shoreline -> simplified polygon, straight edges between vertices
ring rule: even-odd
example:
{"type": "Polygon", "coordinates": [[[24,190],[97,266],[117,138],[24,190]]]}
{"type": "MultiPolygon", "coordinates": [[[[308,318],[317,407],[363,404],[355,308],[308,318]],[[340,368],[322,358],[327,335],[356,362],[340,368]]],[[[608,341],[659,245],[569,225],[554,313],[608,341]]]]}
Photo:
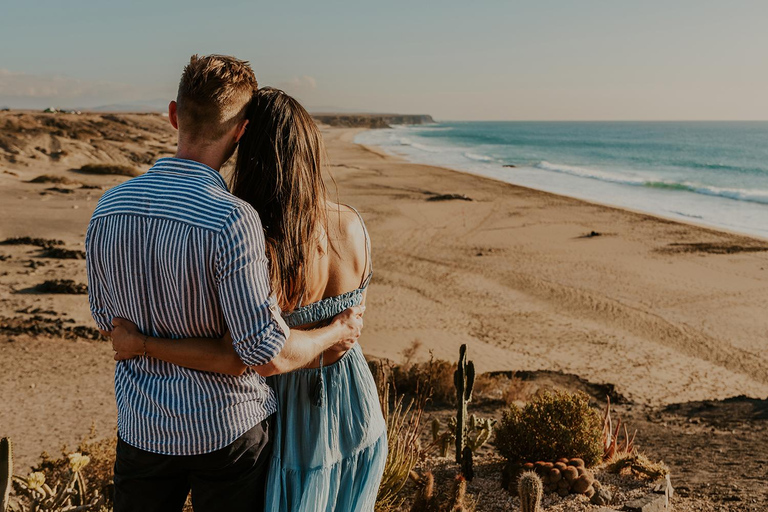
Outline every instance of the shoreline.
{"type": "MultiPolygon", "coordinates": [[[[549,194],[556,197],[575,200],[601,207],[655,218],[662,221],[682,224],[712,232],[746,238],[768,243],[768,235],[762,236],[756,234],[734,230],[688,219],[681,219],[649,211],[589,199],[567,194],[548,191],[529,186],[512,183],[503,180],[464,170],[441,165],[423,164],[409,160],[403,155],[388,153],[383,147],[371,144],[352,142],[363,147],[367,150],[386,157],[400,160],[403,164],[416,165],[425,165],[449,172],[453,172],[511,186],[538,193],[549,194]]],[[[365,128],[355,129],[356,134],[372,130],[365,128]]]]}
{"type": "MultiPolygon", "coordinates": [[[[719,178],[711,174],[718,165],[702,163],[708,150],[705,146],[689,148],[684,156],[691,160],[690,167],[675,167],[671,155],[664,153],[656,158],[644,157],[645,166],[632,166],[632,152],[628,161],[623,161],[621,151],[607,152],[603,160],[595,160],[593,164],[572,162],[585,162],[573,145],[577,143],[568,139],[565,150],[527,141],[526,137],[535,137],[543,123],[507,123],[513,125],[531,124],[534,128],[495,129],[490,122],[468,123],[470,127],[463,127],[461,122],[444,122],[432,127],[398,125],[386,130],[368,130],[359,132],[355,142],[365,145],[375,145],[388,154],[402,159],[407,162],[440,167],[505,183],[582,200],[591,203],[651,215],[670,220],[768,241],[768,183],[764,179],[741,182],[738,175],[719,178]],[[499,142],[505,137],[520,137],[520,151],[499,142]],[[698,174],[702,165],[707,171],[702,176],[698,174]],[[476,128],[476,138],[470,136],[476,128]]],[[[618,123],[601,123],[610,127],[584,131],[583,142],[589,148],[596,137],[618,123]]],[[[733,158],[731,149],[723,149],[726,168],[733,158]]],[[[564,130],[555,130],[553,138],[563,137],[564,130]]],[[[708,133],[708,128],[692,132],[697,136],[708,133]]],[[[637,144],[653,144],[651,136],[648,143],[641,137],[637,144]]],[[[632,131],[619,131],[625,138],[632,131]]],[[[762,169],[764,164],[754,163],[755,168],[762,169]]],[[[656,137],[667,133],[655,131],[656,137]]],[[[643,124],[628,122],[629,126],[643,124]]],[[[648,122],[653,127],[660,123],[648,122]]],[[[763,132],[747,133],[754,136],[763,132]]],[[[750,153],[748,158],[758,158],[750,153]]]]}

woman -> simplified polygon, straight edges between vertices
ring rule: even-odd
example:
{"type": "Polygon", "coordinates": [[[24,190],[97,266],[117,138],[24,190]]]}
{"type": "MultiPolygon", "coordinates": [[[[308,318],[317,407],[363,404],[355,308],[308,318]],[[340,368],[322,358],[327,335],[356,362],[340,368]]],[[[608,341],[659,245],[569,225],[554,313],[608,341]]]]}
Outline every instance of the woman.
{"type": "MultiPolygon", "coordinates": [[[[290,328],[312,328],[327,321],[349,307],[363,303],[372,272],[368,234],[359,213],[353,208],[329,202],[322,178],[324,151],[320,133],[312,118],[296,100],[279,90],[266,88],[257,92],[250,107],[248,127],[239,147],[232,192],[252,205],[258,212],[264,226],[271,285],[290,328]]],[[[299,511],[356,511],[373,509],[387,454],[386,428],[373,379],[359,345],[346,352],[327,350],[311,367],[269,378],[278,399],[278,409],[271,422],[274,444],[267,491],[266,510],[299,511]]],[[[145,340],[133,324],[122,320],[112,333],[115,347],[140,346],[145,340]]],[[[207,339],[189,345],[189,351],[204,351],[202,341],[213,344],[227,343],[223,340],[207,339]]]]}

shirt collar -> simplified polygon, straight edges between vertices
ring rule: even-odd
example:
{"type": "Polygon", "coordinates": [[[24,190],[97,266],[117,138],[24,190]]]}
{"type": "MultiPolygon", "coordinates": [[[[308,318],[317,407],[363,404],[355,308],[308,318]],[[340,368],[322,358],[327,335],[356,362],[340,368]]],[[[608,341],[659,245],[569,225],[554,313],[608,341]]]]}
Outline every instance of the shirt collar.
{"type": "Polygon", "coordinates": [[[165,157],[157,160],[153,167],[147,172],[167,171],[191,174],[208,178],[223,189],[228,190],[225,180],[218,171],[202,163],[191,160],[183,159],[175,157],[165,157]]]}

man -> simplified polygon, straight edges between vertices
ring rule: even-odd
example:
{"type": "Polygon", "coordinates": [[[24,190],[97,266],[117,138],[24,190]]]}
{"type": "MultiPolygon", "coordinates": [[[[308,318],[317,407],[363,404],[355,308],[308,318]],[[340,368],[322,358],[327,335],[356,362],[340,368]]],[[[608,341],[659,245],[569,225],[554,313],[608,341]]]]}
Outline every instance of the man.
{"type": "Polygon", "coordinates": [[[266,420],[275,410],[275,397],[262,376],[302,367],[332,345],[355,343],[362,326],[362,307],[343,312],[330,326],[310,332],[288,332],[271,297],[262,228],[254,208],[231,195],[218,171],[232,154],[247,127],[246,108],[258,84],[248,63],[230,57],[213,55],[204,57],[193,56],[182,74],[176,101],[169,104],[169,119],[178,132],[177,157],[161,159],[145,174],[109,190],[100,200],[89,225],[86,244],[90,307],[100,330],[109,331],[114,317],[132,319],[144,334],[166,338],[219,337],[229,328],[233,346],[242,362],[225,375],[195,371],[152,358],[152,346],[145,344],[142,357],[117,362],[115,377],[119,435],[115,471],[115,512],[180,511],[190,490],[195,511],[251,511],[263,509],[264,484],[271,448],[266,420]]]}

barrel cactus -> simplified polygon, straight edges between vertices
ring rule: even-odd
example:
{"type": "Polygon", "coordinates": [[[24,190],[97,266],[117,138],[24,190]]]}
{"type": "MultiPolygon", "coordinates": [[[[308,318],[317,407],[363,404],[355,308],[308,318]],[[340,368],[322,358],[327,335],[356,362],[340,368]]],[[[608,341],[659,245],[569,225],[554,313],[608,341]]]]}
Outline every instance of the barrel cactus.
{"type": "Polygon", "coordinates": [[[522,512],[539,512],[543,493],[543,483],[539,476],[534,471],[525,471],[520,477],[518,481],[518,492],[522,512]]]}

